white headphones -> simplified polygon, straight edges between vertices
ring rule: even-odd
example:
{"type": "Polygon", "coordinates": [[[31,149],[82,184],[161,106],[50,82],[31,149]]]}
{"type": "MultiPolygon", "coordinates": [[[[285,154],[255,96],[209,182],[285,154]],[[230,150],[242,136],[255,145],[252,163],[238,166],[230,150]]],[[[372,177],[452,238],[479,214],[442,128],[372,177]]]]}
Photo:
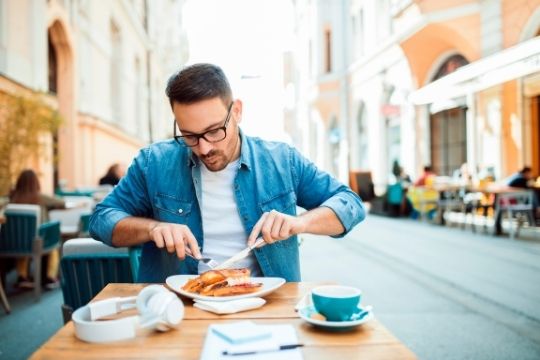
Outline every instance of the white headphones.
{"type": "Polygon", "coordinates": [[[122,297],[117,297],[91,303],[76,310],[71,316],[74,323],[76,336],[80,339],[89,342],[109,342],[134,338],[140,329],[166,331],[177,326],[184,317],[184,306],[182,302],[177,296],[162,285],[150,285],[142,289],[138,296],[120,298],[122,297]],[[128,309],[134,308],[136,306],[140,315],[127,317],[115,320],[95,321],[103,317],[112,315],[128,309]]]}

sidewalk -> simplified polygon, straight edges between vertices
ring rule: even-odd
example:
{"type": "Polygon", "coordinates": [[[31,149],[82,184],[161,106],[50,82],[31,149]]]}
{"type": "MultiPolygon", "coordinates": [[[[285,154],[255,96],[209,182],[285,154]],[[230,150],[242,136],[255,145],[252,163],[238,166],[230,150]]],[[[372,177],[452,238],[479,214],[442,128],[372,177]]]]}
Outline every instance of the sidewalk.
{"type": "Polygon", "coordinates": [[[326,237],[306,236],[301,248],[303,280],[319,281],[324,280],[359,286],[364,292],[364,304],[372,304],[379,319],[422,359],[540,359],[540,311],[537,305],[540,299],[540,240],[513,240],[464,230],[423,223],[406,219],[387,218],[371,216],[344,239],[333,239],[326,237]]]}
{"type": "Polygon", "coordinates": [[[63,301],[62,293],[60,289],[48,291],[43,291],[40,300],[36,302],[33,291],[21,291],[17,289],[13,289],[12,285],[15,281],[15,275],[13,271],[7,278],[7,294],[12,310],[9,316],[0,308],[0,359],[26,359],[43,343],[57,331],[63,324],[62,316],[60,307],[63,301]]]}

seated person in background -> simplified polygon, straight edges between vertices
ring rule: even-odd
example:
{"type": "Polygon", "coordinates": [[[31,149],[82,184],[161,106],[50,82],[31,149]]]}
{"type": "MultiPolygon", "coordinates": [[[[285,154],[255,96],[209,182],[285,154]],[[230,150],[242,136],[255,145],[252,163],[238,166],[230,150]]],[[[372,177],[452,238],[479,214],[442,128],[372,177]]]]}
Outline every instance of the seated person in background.
{"type": "Polygon", "coordinates": [[[506,181],[506,185],[513,187],[524,188],[528,188],[529,186],[528,182],[532,179],[532,171],[530,167],[526,166],[525,166],[518,172],[510,176],[506,181]]]}
{"type": "MultiPolygon", "coordinates": [[[[54,209],[65,209],[65,202],[61,199],[49,196],[41,193],[39,180],[35,172],[31,168],[21,172],[17,180],[16,185],[10,195],[10,203],[17,204],[35,204],[40,206],[41,210],[41,223],[48,222],[48,211],[54,209]]],[[[42,281],[46,288],[53,289],[59,286],[58,278],[59,258],[59,251],[55,250],[47,256],[45,261],[47,265],[46,278],[42,281]]],[[[28,276],[29,258],[24,258],[16,260],[16,267],[18,275],[18,279],[16,285],[21,288],[33,288],[34,284],[30,280],[28,276]]]]}
{"type": "Polygon", "coordinates": [[[401,183],[403,187],[409,187],[412,182],[411,178],[405,171],[403,167],[400,167],[399,170],[400,170],[400,174],[398,179],[397,180],[401,183]]]}
{"type": "Polygon", "coordinates": [[[105,176],[100,179],[99,181],[99,185],[109,185],[116,186],[125,173],[125,168],[122,164],[118,163],[114,163],[116,164],[111,165],[108,170],[105,176]]]}
{"type": "Polygon", "coordinates": [[[426,165],[423,170],[424,170],[423,174],[417,180],[414,184],[416,186],[425,186],[426,184],[426,180],[430,177],[436,176],[436,175],[433,171],[432,173],[432,169],[430,165],[426,165]]]}
{"type": "MultiPolygon", "coordinates": [[[[524,166],[520,171],[516,173],[509,177],[506,181],[506,185],[512,187],[523,188],[528,189],[526,188],[531,188],[531,180],[533,179],[532,170],[529,166],[524,166]]],[[[540,219],[540,202],[538,190],[533,192],[533,197],[532,201],[534,210],[534,215],[536,219],[540,219]]]]}

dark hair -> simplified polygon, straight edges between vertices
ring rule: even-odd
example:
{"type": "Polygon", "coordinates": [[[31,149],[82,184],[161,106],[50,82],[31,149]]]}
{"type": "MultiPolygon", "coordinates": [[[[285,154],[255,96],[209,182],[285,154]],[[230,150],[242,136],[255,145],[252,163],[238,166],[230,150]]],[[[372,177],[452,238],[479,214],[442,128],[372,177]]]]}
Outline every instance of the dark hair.
{"type": "Polygon", "coordinates": [[[423,166],[425,167],[423,168],[425,172],[430,172],[432,171],[432,167],[429,165],[425,165],[427,166],[423,166]]]}
{"type": "Polygon", "coordinates": [[[174,102],[185,104],[189,104],[218,97],[227,105],[232,101],[232,92],[228,81],[222,69],[216,65],[203,63],[188,66],[171,76],[168,81],[166,89],[166,94],[172,107],[174,102]]]}
{"type": "Polygon", "coordinates": [[[530,172],[532,171],[531,167],[527,166],[524,166],[519,172],[523,174],[526,173],[530,172]]]}
{"type": "Polygon", "coordinates": [[[22,171],[17,180],[15,188],[10,195],[10,200],[12,203],[31,204],[39,204],[40,185],[39,180],[35,172],[31,169],[27,169],[22,171]]]}
{"type": "Polygon", "coordinates": [[[119,168],[120,163],[117,163],[113,164],[109,167],[107,172],[105,176],[108,177],[118,177],[117,173],[116,173],[118,168],[119,168]]]}

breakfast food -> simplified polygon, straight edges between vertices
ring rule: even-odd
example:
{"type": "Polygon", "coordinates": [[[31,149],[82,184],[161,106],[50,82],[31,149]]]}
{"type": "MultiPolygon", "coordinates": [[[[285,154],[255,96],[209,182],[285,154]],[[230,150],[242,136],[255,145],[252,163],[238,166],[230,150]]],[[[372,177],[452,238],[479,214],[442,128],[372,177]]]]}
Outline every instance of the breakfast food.
{"type": "Polygon", "coordinates": [[[200,294],[206,296],[225,296],[240,295],[255,292],[261,289],[262,285],[261,283],[252,283],[250,279],[250,270],[246,268],[239,269],[234,269],[212,270],[206,272],[195,278],[188,281],[182,288],[183,290],[200,294]]]}

